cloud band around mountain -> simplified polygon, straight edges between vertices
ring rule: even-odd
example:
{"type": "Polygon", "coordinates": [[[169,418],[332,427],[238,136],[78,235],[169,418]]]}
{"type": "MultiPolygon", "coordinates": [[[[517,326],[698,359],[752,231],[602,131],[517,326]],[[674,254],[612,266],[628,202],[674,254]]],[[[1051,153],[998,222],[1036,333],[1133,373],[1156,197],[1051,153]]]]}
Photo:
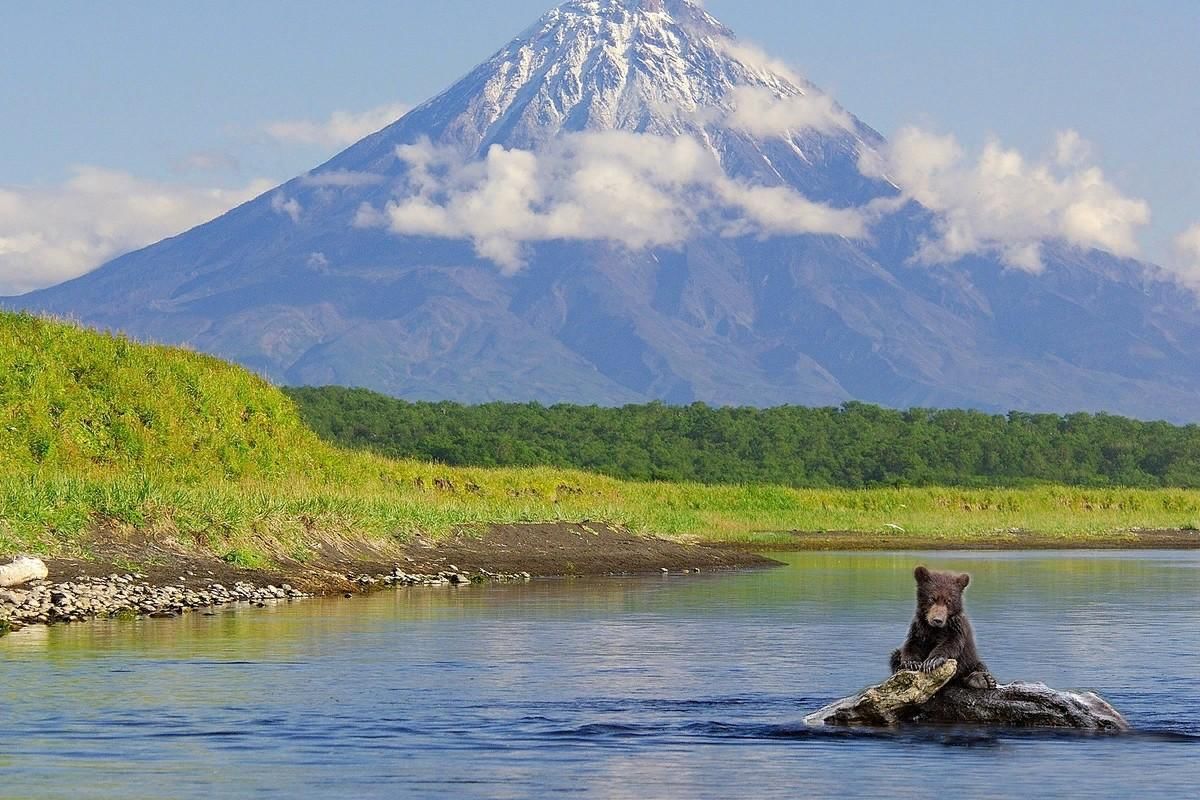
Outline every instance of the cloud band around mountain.
{"type": "MultiPolygon", "coordinates": [[[[867,239],[872,223],[899,203],[840,209],[817,203],[787,187],[754,185],[729,178],[712,151],[693,138],[606,131],[566,135],[538,152],[493,147],[482,161],[469,161],[426,141],[400,148],[397,154],[408,170],[408,185],[384,208],[363,207],[355,224],[385,227],[396,234],[470,239],[479,254],[511,273],[522,267],[526,245],[551,240],[609,240],[633,249],[678,246],[697,235],[752,236],[823,234],[867,239]]],[[[970,255],[995,255],[1008,267],[1033,272],[1042,270],[1042,243],[1053,240],[1128,256],[1137,255],[1137,231],[1150,220],[1147,204],[1121,194],[1091,162],[1091,148],[1073,130],[1059,134],[1052,153],[1035,161],[993,141],[973,160],[955,138],[906,127],[881,150],[864,150],[859,167],[866,176],[892,181],[903,194],[935,214],[935,234],[922,242],[914,260],[932,264],[950,263],[970,255]]],[[[85,166],[62,186],[43,188],[0,187],[0,294],[21,292],[75,277],[112,257],[198,224],[270,188],[263,180],[239,189],[207,189],[145,181],[124,173],[85,166]]],[[[756,89],[746,89],[719,123],[757,137],[789,136],[792,131],[850,129],[853,120],[820,92],[781,99],[756,89]]],[[[1200,228],[1199,224],[1176,238],[1174,259],[1161,274],[1200,291],[1200,228]]],[[[350,189],[379,183],[383,176],[336,171],[301,178],[303,186],[350,189]]],[[[299,225],[304,211],[298,200],[276,192],[270,208],[299,225]]],[[[397,111],[391,107],[384,116],[359,115],[359,124],[372,127],[397,111]]]]}
{"type": "MultiPolygon", "coordinates": [[[[384,226],[395,234],[470,239],[478,253],[510,273],[522,267],[524,245],[550,240],[605,240],[633,248],[679,246],[697,234],[772,236],[814,234],[866,238],[874,221],[912,199],[934,214],[934,234],[923,241],[913,260],[929,264],[948,264],[971,255],[995,255],[1008,267],[1036,273],[1043,269],[1042,245],[1051,240],[1128,257],[1138,254],[1137,231],[1149,221],[1149,206],[1120,193],[1090,161],[1090,148],[1074,131],[1060,133],[1052,156],[1035,162],[993,141],[972,161],[955,138],[906,128],[881,150],[864,150],[859,165],[865,176],[892,181],[902,196],[858,208],[840,209],[816,203],[788,187],[751,185],[728,176],[712,152],[695,139],[613,131],[569,134],[538,152],[493,147],[482,161],[463,160],[452,150],[423,142],[398,148],[397,155],[407,168],[408,182],[385,208],[363,207],[356,220],[359,226],[384,226]]],[[[761,132],[839,123],[834,116],[822,122],[797,106],[760,115],[761,132]]]]}
{"type": "Polygon", "coordinates": [[[1188,228],[1174,240],[1175,254],[1175,260],[1169,269],[1170,274],[1183,285],[1200,292],[1200,222],[1188,228]]]}
{"type": "Polygon", "coordinates": [[[608,131],[565,135],[538,152],[493,146],[482,161],[463,160],[455,151],[423,142],[398,148],[397,155],[408,169],[408,181],[400,195],[381,210],[367,206],[360,210],[357,225],[386,227],[395,234],[469,239],[479,254],[510,272],[521,268],[525,244],[556,240],[609,240],[635,249],[679,245],[701,232],[723,235],[785,235],[818,234],[864,237],[867,230],[865,215],[857,210],[838,209],[814,202],[788,188],[749,185],[728,177],[713,153],[691,138],[608,131]]]}
{"type": "Polygon", "coordinates": [[[1058,134],[1054,156],[1034,162],[993,140],[986,145],[977,160],[972,161],[955,137],[937,135],[912,127],[901,130],[882,150],[863,152],[859,167],[866,176],[890,180],[907,196],[935,214],[936,236],[924,240],[915,259],[934,264],[954,262],[968,255],[997,255],[1006,266],[1035,273],[1043,270],[1042,243],[1058,240],[1083,249],[1101,249],[1126,258],[1138,254],[1137,231],[1149,222],[1150,210],[1144,201],[1128,198],[1106,180],[1101,170],[1089,163],[1090,149],[1073,130],[1058,134]]]}

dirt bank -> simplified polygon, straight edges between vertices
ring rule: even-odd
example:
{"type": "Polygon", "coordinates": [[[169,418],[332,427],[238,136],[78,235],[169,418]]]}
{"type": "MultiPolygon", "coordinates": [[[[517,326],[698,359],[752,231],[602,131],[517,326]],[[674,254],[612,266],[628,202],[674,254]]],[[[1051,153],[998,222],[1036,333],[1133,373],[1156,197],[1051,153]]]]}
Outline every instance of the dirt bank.
{"type": "Polygon", "coordinates": [[[692,570],[710,570],[767,566],[778,563],[756,554],[723,547],[681,543],[659,538],[638,536],[618,527],[598,523],[572,524],[496,525],[478,537],[464,534],[439,542],[413,542],[405,551],[405,558],[431,572],[453,564],[470,571],[481,569],[504,572],[526,571],[540,576],[595,575],[692,570]]]}
{"type": "Polygon", "coordinates": [[[538,577],[589,576],[692,570],[710,570],[768,566],[777,562],[744,550],[685,543],[633,534],[621,528],[597,523],[578,524],[558,523],[494,526],[478,533],[466,532],[438,541],[418,539],[402,546],[388,547],[377,542],[340,539],[322,546],[314,559],[303,562],[282,559],[271,569],[248,569],[222,560],[213,555],[135,533],[97,530],[89,542],[90,559],[47,559],[51,580],[60,582],[114,574],[137,573],[146,583],[200,589],[215,582],[228,585],[241,581],[259,586],[289,584],[311,593],[325,593],[362,590],[354,576],[387,574],[397,567],[409,573],[435,574],[448,570],[470,574],[527,572],[538,577]]]}
{"type": "Polygon", "coordinates": [[[770,566],[778,563],[752,552],[732,548],[684,543],[651,536],[639,536],[619,527],[598,523],[548,523],[491,526],[481,531],[465,531],[449,538],[436,540],[415,539],[391,554],[349,547],[331,548],[323,554],[317,571],[339,575],[387,573],[397,566],[408,572],[435,574],[448,570],[472,574],[526,572],[536,577],[594,576],[692,570],[703,571],[770,566]]]}

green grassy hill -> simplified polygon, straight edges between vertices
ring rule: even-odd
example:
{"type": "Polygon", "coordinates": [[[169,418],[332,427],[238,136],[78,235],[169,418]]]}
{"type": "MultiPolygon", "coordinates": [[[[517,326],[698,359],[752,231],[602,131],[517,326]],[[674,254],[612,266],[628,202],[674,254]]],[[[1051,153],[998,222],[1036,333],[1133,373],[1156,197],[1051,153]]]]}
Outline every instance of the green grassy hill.
{"type": "Polygon", "coordinates": [[[61,322],[0,311],[0,551],[29,550],[51,554],[86,553],[88,533],[96,528],[138,530],[253,558],[272,554],[299,558],[329,536],[350,535],[396,539],[417,532],[439,534],[466,523],[555,519],[567,507],[571,517],[597,516],[614,484],[562,470],[448,470],[414,461],[398,461],[343,451],[324,443],[302,423],[292,401],[276,388],[246,370],[212,357],[177,348],[147,346],[61,322]]]}
{"type": "Polygon", "coordinates": [[[292,402],[267,383],[244,370],[211,357],[179,349],[137,345],[124,338],[100,335],[84,329],[24,315],[2,314],[0,320],[0,456],[6,473],[104,475],[144,468],[178,479],[277,477],[312,467],[314,454],[325,450],[297,417],[292,402]]]}
{"type": "Polygon", "coordinates": [[[324,442],[304,426],[290,398],[240,367],[181,349],[146,346],[65,323],[0,312],[0,554],[28,551],[51,555],[87,555],[97,535],[140,534],[252,564],[285,558],[307,560],[323,545],[363,538],[385,546],[417,533],[438,536],[458,527],[514,522],[604,520],[644,531],[721,540],[771,540],[763,531],[810,530],[896,531],[956,539],[986,538],[1014,528],[1031,529],[1077,541],[1093,534],[1141,527],[1178,528],[1200,524],[1200,493],[1186,490],[1068,489],[1054,486],[1004,490],[911,489],[801,490],[770,486],[629,482],[563,469],[533,467],[516,469],[455,468],[343,450],[324,442]]]}

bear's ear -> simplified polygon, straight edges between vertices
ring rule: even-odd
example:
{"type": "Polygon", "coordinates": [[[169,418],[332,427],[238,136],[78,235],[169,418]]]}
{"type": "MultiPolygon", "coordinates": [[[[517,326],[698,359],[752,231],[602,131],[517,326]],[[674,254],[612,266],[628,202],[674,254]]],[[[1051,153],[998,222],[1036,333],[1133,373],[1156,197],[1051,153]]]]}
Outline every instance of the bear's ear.
{"type": "Polygon", "coordinates": [[[924,583],[929,581],[931,577],[931,573],[929,569],[922,565],[915,568],[914,573],[914,577],[918,583],[924,583]]]}
{"type": "Polygon", "coordinates": [[[963,573],[956,577],[956,582],[960,589],[965,589],[969,584],[971,579],[969,574],[963,573]]]}

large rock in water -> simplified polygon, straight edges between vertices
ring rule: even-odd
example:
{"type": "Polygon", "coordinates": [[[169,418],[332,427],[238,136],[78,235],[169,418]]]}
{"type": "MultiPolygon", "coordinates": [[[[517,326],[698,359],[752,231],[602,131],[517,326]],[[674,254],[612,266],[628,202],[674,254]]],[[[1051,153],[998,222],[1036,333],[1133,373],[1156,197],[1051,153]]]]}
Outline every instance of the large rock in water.
{"type": "Polygon", "coordinates": [[[983,690],[959,686],[947,686],[930,700],[908,712],[902,721],[909,723],[975,724],[1008,727],[1060,728],[1101,732],[1117,732],[1130,730],[1129,724],[1115,708],[1094,692],[1074,692],[1055,690],[1042,683],[1017,682],[983,690]]]}
{"type": "Polygon", "coordinates": [[[1130,726],[1119,712],[1095,693],[1078,693],[1055,690],[1040,683],[1014,683],[983,690],[948,684],[955,674],[956,662],[950,661],[932,673],[899,671],[880,684],[869,687],[858,694],[838,701],[806,717],[805,722],[810,725],[886,727],[916,724],[962,724],[1017,728],[1052,728],[1104,732],[1128,731],[1130,726]]]}
{"type": "Polygon", "coordinates": [[[805,722],[811,725],[863,726],[882,727],[898,725],[915,709],[930,701],[954,676],[957,666],[952,659],[933,672],[898,671],[882,683],[865,689],[857,695],[840,700],[806,717],[805,722]]]}

